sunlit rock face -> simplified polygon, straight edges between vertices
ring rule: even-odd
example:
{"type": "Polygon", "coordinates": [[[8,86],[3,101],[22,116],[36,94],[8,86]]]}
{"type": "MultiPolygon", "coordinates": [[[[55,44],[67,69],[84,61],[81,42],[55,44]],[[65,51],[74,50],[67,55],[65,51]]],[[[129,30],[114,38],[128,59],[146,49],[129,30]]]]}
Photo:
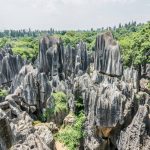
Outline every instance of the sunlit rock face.
{"type": "Polygon", "coordinates": [[[146,64],[146,76],[150,78],[150,64],[146,64]]]}
{"type": "Polygon", "coordinates": [[[122,79],[124,81],[132,84],[132,88],[137,89],[139,89],[139,79],[137,70],[136,70],[132,67],[130,68],[124,69],[122,79]]]}
{"type": "Polygon", "coordinates": [[[97,36],[96,40],[95,55],[95,61],[94,66],[95,64],[95,69],[102,73],[103,73],[114,76],[121,76],[122,74],[122,68],[120,52],[119,44],[114,40],[112,34],[109,32],[105,32],[107,33],[102,34],[98,36],[97,36]]]}

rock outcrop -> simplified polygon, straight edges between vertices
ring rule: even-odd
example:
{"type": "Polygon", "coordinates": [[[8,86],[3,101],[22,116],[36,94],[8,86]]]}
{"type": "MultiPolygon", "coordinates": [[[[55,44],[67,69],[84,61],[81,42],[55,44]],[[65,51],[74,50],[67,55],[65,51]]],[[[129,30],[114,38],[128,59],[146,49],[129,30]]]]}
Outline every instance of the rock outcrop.
{"type": "Polygon", "coordinates": [[[13,53],[10,47],[8,46],[4,47],[0,52],[0,86],[5,84],[10,85],[11,85],[10,82],[12,82],[12,81],[15,76],[19,71],[23,65],[23,61],[21,57],[21,56],[18,55],[18,56],[13,55],[13,53]]]}
{"type": "MultiPolygon", "coordinates": [[[[100,74],[98,74],[96,84],[94,85],[88,74],[86,74],[76,79],[75,85],[75,89],[79,91],[81,91],[81,96],[83,97],[83,101],[85,110],[84,110],[87,116],[86,129],[88,135],[85,144],[88,149],[92,149],[93,145],[93,140],[97,141],[97,138],[101,138],[98,146],[98,142],[96,145],[98,149],[105,143],[107,141],[103,139],[102,138],[111,138],[113,131],[115,134],[116,130],[120,130],[121,126],[127,125],[132,119],[132,117],[136,111],[133,107],[134,107],[135,101],[135,92],[127,82],[121,81],[120,83],[120,80],[114,77],[110,77],[106,75],[100,74]],[[107,132],[105,136],[105,131],[107,132]]],[[[114,146],[116,146],[115,143],[114,146]]],[[[107,145],[108,147],[108,142],[107,145]]]]}
{"type": "Polygon", "coordinates": [[[143,106],[139,106],[139,108],[131,123],[127,128],[122,131],[121,130],[120,136],[118,142],[118,149],[121,150],[128,150],[132,149],[137,150],[146,150],[150,149],[150,117],[149,106],[145,106],[147,105],[143,106]]]}
{"type": "Polygon", "coordinates": [[[121,58],[119,45],[113,38],[112,34],[109,32],[105,32],[107,33],[102,34],[98,36],[97,36],[96,40],[95,55],[95,61],[94,66],[95,64],[95,69],[102,73],[103,73],[114,76],[121,76],[122,74],[122,69],[121,58]]]}
{"type": "Polygon", "coordinates": [[[25,150],[29,149],[42,150],[48,150],[53,149],[55,148],[54,144],[54,140],[51,132],[48,127],[42,125],[40,126],[34,126],[32,125],[33,121],[29,115],[21,110],[20,107],[15,101],[17,101],[18,97],[16,96],[12,97],[8,96],[10,97],[7,97],[5,102],[1,103],[0,104],[0,147],[2,150],[6,150],[11,148],[13,150],[19,150],[21,149],[25,150]]]}
{"type": "Polygon", "coordinates": [[[45,108],[46,108],[47,100],[49,97],[52,91],[50,82],[49,82],[48,78],[44,72],[42,73],[38,73],[38,70],[33,68],[31,65],[26,65],[21,69],[19,73],[15,78],[14,82],[12,84],[12,91],[20,97],[21,101],[22,101],[31,108],[35,108],[31,111],[33,114],[33,111],[39,114],[42,113],[44,107],[45,108]]]}
{"type": "Polygon", "coordinates": [[[88,65],[88,57],[87,53],[86,44],[84,42],[80,42],[77,46],[77,52],[75,64],[75,73],[78,75],[80,75],[86,72],[88,65]]]}
{"type": "Polygon", "coordinates": [[[39,56],[39,71],[41,72],[50,73],[48,74],[52,77],[56,75],[60,75],[58,76],[62,77],[63,68],[64,60],[64,50],[61,39],[56,38],[52,38],[44,37],[45,38],[41,39],[40,43],[39,56]]]}

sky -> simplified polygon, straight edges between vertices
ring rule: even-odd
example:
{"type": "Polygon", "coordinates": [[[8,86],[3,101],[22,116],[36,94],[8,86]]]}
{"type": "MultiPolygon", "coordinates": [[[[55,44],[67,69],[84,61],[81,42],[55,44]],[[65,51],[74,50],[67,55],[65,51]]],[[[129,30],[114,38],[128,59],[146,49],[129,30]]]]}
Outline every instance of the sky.
{"type": "Polygon", "coordinates": [[[0,0],[0,30],[9,29],[29,29],[27,28],[36,29],[48,29],[53,28],[57,30],[68,30],[89,29],[94,28],[94,29],[111,26],[117,25],[120,23],[124,24],[130,21],[145,22],[150,20],[150,0],[0,0]]]}

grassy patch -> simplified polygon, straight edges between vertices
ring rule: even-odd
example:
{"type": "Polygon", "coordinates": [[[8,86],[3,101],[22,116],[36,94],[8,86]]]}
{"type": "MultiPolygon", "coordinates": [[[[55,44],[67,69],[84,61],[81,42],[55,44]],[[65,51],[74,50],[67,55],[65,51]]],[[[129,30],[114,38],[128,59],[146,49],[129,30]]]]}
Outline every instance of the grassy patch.
{"type": "Polygon", "coordinates": [[[56,140],[60,141],[60,142],[64,143],[65,146],[70,150],[77,150],[75,149],[79,146],[80,140],[84,137],[84,133],[82,129],[83,128],[83,124],[85,120],[85,116],[82,112],[77,116],[76,117],[76,121],[74,125],[70,125],[70,126],[68,125],[65,127],[64,128],[62,127],[59,132],[55,135],[56,140]]]}
{"type": "Polygon", "coordinates": [[[53,101],[54,104],[52,108],[47,108],[45,112],[44,112],[40,118],[41,121],[47,120],[47,119],[52,117],[58,113],[62,111],[66,111],[68,110],[67,103],[67,95],[65,93],[61,92],[55,92],[57,93],[52,93],[52,97],[53,101]]]}
{"type": "Polygon", "coordinates": [[[6,97],[8,95],[8,91],[6,90],[0,89],[0,97],[6,97]]]}

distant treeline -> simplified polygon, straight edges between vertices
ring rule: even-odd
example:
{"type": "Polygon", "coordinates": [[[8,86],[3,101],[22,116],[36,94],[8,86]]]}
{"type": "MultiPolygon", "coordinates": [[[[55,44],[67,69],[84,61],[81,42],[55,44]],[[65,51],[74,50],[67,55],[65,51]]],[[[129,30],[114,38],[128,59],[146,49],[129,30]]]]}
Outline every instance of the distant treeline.
{"type": "MultiPolygon", "coordinates": [[[[51,28],[48,30],[32,30],[29,28],[30,29],[14,30],[5,30],[0,32],[0,38],[7,37],[17,37],[15,38],[20,37],[38,37],[44,35],[49,35],[58,34],[63,35],[67,32],[69,31],[65,30],[60,30],[62,31],[55,30],[52,28],[51,28]]],[[[110,27],[104,28],[104,27],[96,29],[96,30],[92,28],[89,30],[78,30],[75,32],[101,32],[107,30],[117,31],[117,29],[119,33],[119,29],[125,28],[127,30],[132,32],[136,31],[137,28],[135,27],[143,25],[141,23],[137,24],[136,21],[133,21],[125,24],[121,24],[120,22],[119,26],[110,27]]]]}

